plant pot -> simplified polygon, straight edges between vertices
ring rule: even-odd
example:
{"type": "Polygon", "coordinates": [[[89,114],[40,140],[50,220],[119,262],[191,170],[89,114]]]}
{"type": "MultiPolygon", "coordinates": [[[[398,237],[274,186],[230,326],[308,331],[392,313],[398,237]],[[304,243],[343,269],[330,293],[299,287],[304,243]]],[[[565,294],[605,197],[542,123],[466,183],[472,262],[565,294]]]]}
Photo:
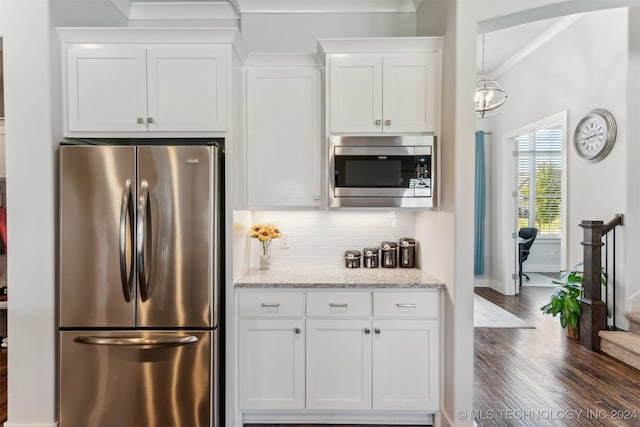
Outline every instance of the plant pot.
{"type": "Polygon", "coordinates": [[[567,324],[566,329],[566,333],[567,337],[568,337],[575,340],[579,340],[580,338],[580,332],[579,327],[575,328],[567,324]]]}

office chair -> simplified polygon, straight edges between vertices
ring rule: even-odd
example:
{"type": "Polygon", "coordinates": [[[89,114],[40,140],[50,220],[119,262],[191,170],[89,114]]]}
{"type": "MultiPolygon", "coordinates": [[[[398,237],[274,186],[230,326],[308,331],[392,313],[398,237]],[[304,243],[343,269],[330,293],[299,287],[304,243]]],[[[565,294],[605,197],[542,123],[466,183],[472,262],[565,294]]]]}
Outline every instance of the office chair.
{"type": "Polygon", "coordinates": [[[524,227],[520,229],[518,234],[519,236],[518,242],[519,254],[519,285],[522,286],[522,279],[523,275],[528,281],[531,278],[523,272],[523,262],[527,259],[530,252],[531,247],[535,240],[539,229],[532,227],[524,227]]]}

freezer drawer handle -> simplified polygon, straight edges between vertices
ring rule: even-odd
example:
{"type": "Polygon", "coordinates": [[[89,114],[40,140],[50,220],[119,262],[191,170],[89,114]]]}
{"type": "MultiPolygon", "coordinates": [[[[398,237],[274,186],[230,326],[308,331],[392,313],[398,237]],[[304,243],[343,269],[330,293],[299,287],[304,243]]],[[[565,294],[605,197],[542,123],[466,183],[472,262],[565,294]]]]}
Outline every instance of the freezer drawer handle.
{"type": "Polygon", "coordinates": [[[119,230],[119,243],[121,280],[123,293],[126,302],[130,302],[132,295],[133,273],[133,255],[131,258],[130,266],[127,266],[127,241],[129,237],[130,253],[133,252],[133,212],[132,189],[131,180],[127,179],[125,182],[122,201],[119,230]],[[127,218],[129,221],[131,235],[127,237],[127,218]]]}
{"type": "Polygon", "coordinates": [[[416,308],[416,304],[405,304],[400,303],[396,304],[398,308],[416,308]]]}
{"type": "Polygon", "coordinates": [[[170,347],[181,346],[199,341],[197,337],[190,335],[185,336],[171,337],[160,336],[156,337],[109,337],[87,336],[78,336],[74,338],[74,342],[82,344],[127,347],[158,348],[159,347],[170,347]]]}
{"type": "Polygon", "coordinates": [[[143,302],[149,298],[149,287],[151,264],[148,269],[149,273],[147,275],[147,260],[146,251],[152,247],[151,207],[149,193],[149,186],[147,180],[142,180],[140,185],[141,193],[138,206],[137,229],[137,255],[138,277],[140,297],[143,302]]]}

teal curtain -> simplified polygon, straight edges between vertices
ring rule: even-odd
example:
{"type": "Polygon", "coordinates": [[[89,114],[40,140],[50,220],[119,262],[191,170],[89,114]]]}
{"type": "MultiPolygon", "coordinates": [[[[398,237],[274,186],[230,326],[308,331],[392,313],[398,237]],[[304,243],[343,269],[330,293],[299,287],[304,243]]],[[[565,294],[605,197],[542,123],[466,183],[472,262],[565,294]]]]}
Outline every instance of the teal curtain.
{"type": "Polygon", "coordinates": [[[475,152],[475,210],[474,215],[475,221],[474,244],[474,275],[484,275],[484,249],[485,217],[486,192],[485,183],[485,156],[484,139],[485,135],[484,131],[476,131],[475,152]]]}

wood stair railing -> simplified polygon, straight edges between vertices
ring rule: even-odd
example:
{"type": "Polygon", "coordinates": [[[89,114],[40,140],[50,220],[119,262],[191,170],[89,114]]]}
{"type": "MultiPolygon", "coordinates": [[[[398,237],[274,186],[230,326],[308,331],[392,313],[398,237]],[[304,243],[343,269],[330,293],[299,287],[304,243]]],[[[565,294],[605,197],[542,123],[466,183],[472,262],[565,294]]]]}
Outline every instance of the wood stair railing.
{"type": "Polygon", "coordinates": [[[601,289],[602,261],[602,238],[617,226],[622,225],[623,215],[617,213],[612,220],[605,224],[601,221],[583,220],[580,225],[583,229],[583,270],[583,296],[580,301],[581,305],[580,330],[580,344],[594,351],[600,351],[600,344],[599,331],[607,328],[606,312],[607,308],[602,300],[601,289]]]}

